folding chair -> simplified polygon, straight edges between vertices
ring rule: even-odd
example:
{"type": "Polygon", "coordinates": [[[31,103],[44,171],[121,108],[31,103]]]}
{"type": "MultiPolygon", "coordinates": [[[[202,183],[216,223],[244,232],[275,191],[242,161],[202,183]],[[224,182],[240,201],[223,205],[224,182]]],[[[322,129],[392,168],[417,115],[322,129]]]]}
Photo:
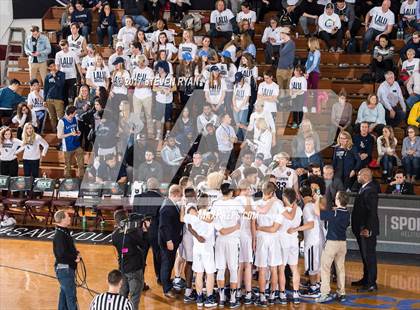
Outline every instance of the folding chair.
{"type": "Polygon", "coordinates": [[[52,213],[55,213],[58,209],[63,208],[73,208],[74,212],[72,220],[72,225],[76,225],[78,217],[80,217],[79,212],[79,207],[75,206],[76,201],[79,196],[80,183],[80,179],[76,178],[71,178],[67,179],[63,179],[60,184],[57,192],[56,199],[53,199],[51,203],[52,213]]]}
{"type": "Polygon", "coordinates": [[[49,219],[52,226],[53,218],[52,201],[54,196],[56,181],[55,179],[45,178],[36,178],[33,185],[32,194],[32,199],[26,201],[25,206],[30,216],[35,219],[40,216],[45,218],[45,225],[48,225],[49,219]]]}
{"type": "MultiPolygon", "coordinates": [[[[0,187],[1,197],[1,201],[4,199],[8,197],[9,187],[10,176],[1,175],[0,176],[0,187]]],[[[5,210],[6,210],[3,204],[2,203],[2,208],[0,218],[1,222],[2,221],[5,214],[5,210]]]]}
{"type": "Polygon", "coordinates": [[[26,218],[29,213],[25,206],[25,202],[32,197],[32,187],[33,183],[32,181],[32,177],[11,177],[9,185],[9,192],[8,197],[3,199],[4,214],[11,215],[23,215],[23,224],[26,224],[26,218]]]}

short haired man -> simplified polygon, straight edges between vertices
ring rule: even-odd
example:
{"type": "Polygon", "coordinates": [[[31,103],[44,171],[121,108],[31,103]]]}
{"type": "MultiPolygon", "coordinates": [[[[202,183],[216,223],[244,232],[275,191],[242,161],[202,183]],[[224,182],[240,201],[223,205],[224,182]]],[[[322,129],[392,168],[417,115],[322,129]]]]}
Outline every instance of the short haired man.
{"type": "Polygon", "coordinates": [[[32,26],[30,30],[32,35],[26,38],[24,47],[25,53],[28,57],[30,76],[30,80],[37,78],[37,73],[39,72],[43,82],[47,74],[47,62],[48,56],[51,52],[51,46],[48,37],[42,34],[38,26],[32,26]]]}
{"type": "Polygon", "coordinates": [[[18,104],[27,100],[23,97],[16,93],[18,89],[21,84],[19,80],[15,79],[12,79],[9,86],[0,89],[0,120],[2,116],[7,117],[11,117],[18,104]]]}
{"type": "Polygon", "coordinates": [[[119,294],[121,288],[123,283],[123,275],[120,270],[115,269],[108,273],[108,291],[99,295],[95,296],[90,306],[90,310],[130,310],[134,309],[133,304],[125,297],[119,294]]]}
{"type": "Polygon", "coordinates": [[[78,128],[78,123],[76,118],[77,110],[75,106],[67,106],[64,117],[59,120],[57,127],[57,138],[62,140],[62,151],[64,152],[65,164],[64,178],[71,178],[71,162],[73,155],[76,159],[78,170],[78,177],[82,178],[84,174],[84,154],[83,150],[80,146],[80,132],[78,128]]]}
{"type": "Polygon", "coordinates": [[[48,111],[53,130],[57,128],[57,119],[64,117],[64,111],[65,83],[66,81],[64,72],[58,70],[54,60],[48,60],[47,65],[49,72],[44,81],[44,100],[48,109],[48,111]]]}
{"type": "Polygon", "coordinates": [[[77,303],[75,279],[75,271],[77,267],[77,263],[80,262],[81,258],[79,253],[76,249],[73,239],[68,228],[71,224],[71,218],[67,211],[59,210],[54,215],[54,220],[56,224],[55,233],[53,240],[53,250],[55,258],[55,263],[54,265],[57,278],[60,284],[60,291],[58,309],[76,310],[78,308],[77,303]]]}
{"type": "Polygon", "coordinates": [[[396,195],[400,194],[405,195],[415,195],[413,187],[413,183],[407,182],[406,176],[403,170],[397,170],[394,177],[394,181],[390,182],[387,187],[386,192],[388,194],[392,194],[396,195]]]}

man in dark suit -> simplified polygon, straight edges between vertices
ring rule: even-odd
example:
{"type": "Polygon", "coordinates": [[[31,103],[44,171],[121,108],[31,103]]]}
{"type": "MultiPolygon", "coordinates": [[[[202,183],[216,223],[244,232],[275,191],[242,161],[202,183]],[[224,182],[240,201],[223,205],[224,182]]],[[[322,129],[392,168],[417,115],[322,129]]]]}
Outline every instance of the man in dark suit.
{"type": "Polygon", "coordinates": [[[335,178],[334,175],[334,169],[331,165],[327,165],[323,167],[323,176],[326,187],[325,196],[327,200],[327,204],[329,211],[330,209],[331,211],[334,206],[335,199],[337,192],[341,191],[345,191],[344,185],[341,179],[339,178],[335,178]]]}
{"type": "Polygon", "coordinates": [[[372,181],[372,171],[368,168],[364,168],[359,171],[358,176],[358,181],[361,185],[359,192],[355,199],[351,218],[352,226],[352,231],[357,240],[363,263],[363,278],[358,281],[352,282],[352,286],[362,286],[357,290],[360,292],[376,292],[378,288],[376,283],[377,275],[376,241],[379,234],[379,221],[377,212],[378,208],[378,184],[372,181]]]}
{"type": "Polygon", "coordinates": [[[158,237],[161,255],[161,261],[160,278],[163,287],[164,295],[169,298],[176,298],[175,294],[172,290],[172,283],[170,278],[175,261],[177,249],[182,240],[182,234],[183,224],[180,220],[180,210],[177,204],[182,198],[182,188],[178,185],[172,185],[169,189],[168,198],[164,200],[159,212],[159,220],[158,237]]]}
{"type": "Polygon", "coordinates": [[[155,178],[149,178],[147,181],[147,191],[135,196],[133,207],[133,212],[135,213],[144,214],[151,217],[151,222],[150,226],[148,230],[147,239],[147,246],[145,249],[145,261],[147,261],[147,255],[150,247],[152,247],[154,267],[156,278],[159,284],[161,282],[160,279],[161,257],[159,244],[158,240],[159,218],[159,211],[163,203],[164,198],[159,192],[160,182],[155,178]]]}

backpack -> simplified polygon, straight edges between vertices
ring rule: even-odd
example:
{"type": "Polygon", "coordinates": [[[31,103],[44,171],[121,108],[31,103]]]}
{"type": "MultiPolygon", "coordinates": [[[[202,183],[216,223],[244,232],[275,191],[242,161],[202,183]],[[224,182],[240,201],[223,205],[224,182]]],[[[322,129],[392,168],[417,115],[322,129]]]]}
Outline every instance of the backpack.
{"type": "Polygon", "coordinates": [[[191,13],[184,16],[180,23],[181,23],[181,28],[183,28],[185,30],[192,30],[195,32],[197,32],[201,30],[202,26],[202,20],[201,22],[202,17],[200,14],[196,13],[191,13]]]}
{"type": "Polygon", "coordinates": [[[356,38],[353,37],[349,39],[346,45],[345,51],[350,54],[355,54],[360,52],[360,50],[356,38]]]}

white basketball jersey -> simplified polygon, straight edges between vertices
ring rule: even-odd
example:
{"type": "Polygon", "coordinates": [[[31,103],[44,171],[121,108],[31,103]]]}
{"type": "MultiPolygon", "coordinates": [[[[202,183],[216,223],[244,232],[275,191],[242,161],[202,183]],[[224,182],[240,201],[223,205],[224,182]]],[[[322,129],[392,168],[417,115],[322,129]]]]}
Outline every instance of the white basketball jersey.
{"type": "Polygon", "coordinates": [[[72,37],[72,35],[69,35],[67,39],[69,47],[70,50],[75,52],[78,56],[80,56],[82,51],[82,46],[84,39],[84,37],[80,35],[74,40],[72,37]]]}
{"type": "Polygon", "coordinates": [[[278,168],[274,169],[272,173],[276,178],[277,180],[277,186],[278,186],[280,190],[282,190],[286,188],[293,188],[295,180],[296,180],[296,171],[288,167],[287,167],[282,171],[278,168]]]}

